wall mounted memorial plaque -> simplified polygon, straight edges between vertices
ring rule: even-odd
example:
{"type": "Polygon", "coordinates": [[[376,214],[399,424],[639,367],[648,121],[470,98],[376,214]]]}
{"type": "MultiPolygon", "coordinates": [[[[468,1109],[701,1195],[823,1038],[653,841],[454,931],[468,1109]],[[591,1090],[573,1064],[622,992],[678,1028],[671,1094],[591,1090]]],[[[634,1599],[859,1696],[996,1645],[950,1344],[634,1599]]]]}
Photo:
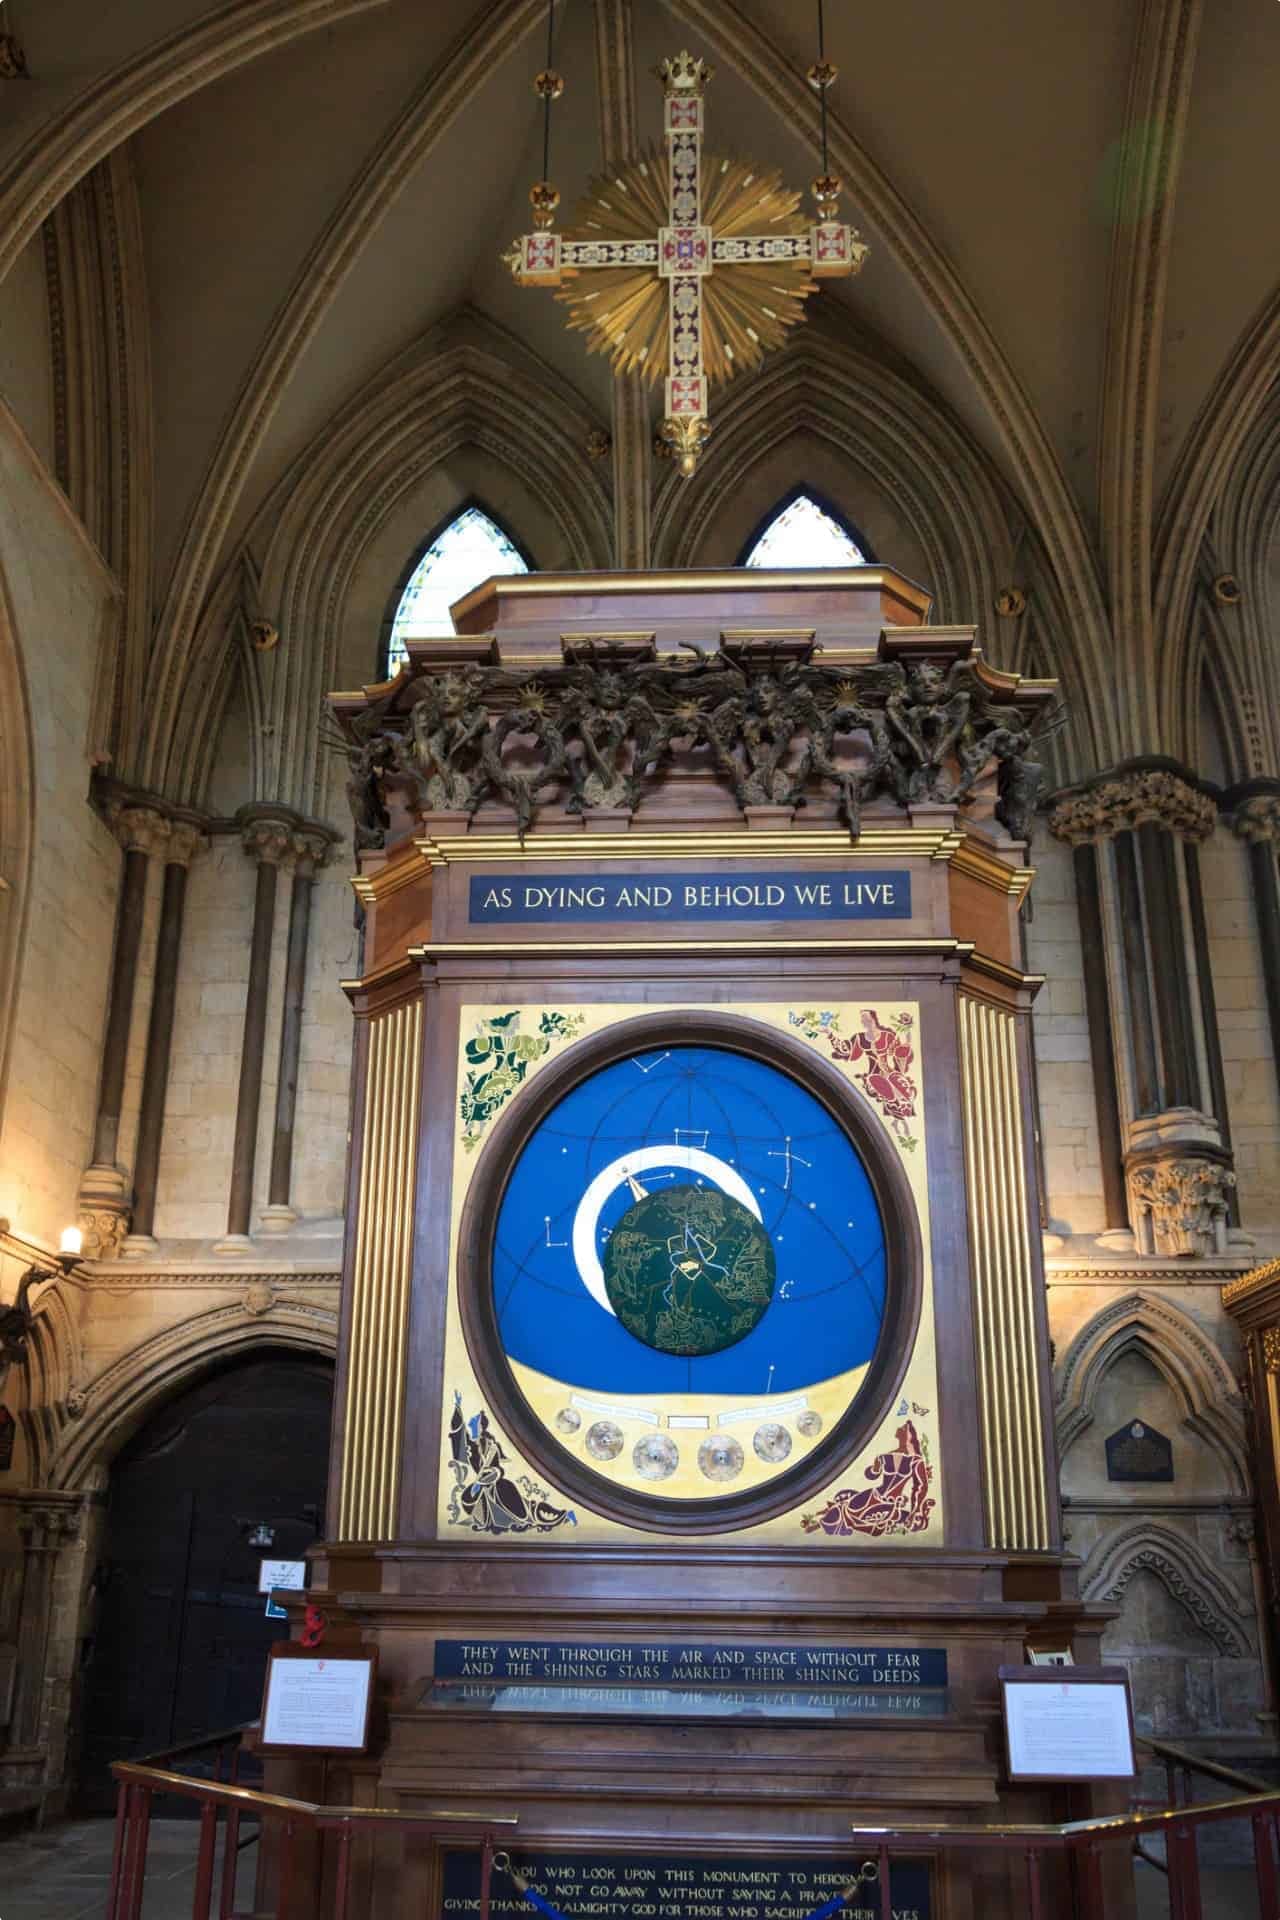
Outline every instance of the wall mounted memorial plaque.
{"type": "Polygon", "coordinates": [[[1172,1444],[1168,1438],[1146,1423],[1135,1419],[1108,1437],[1105,1442],[1108,1481],[1116,1482],[1173,1482],[1174,1474],[1172,1444]]]}

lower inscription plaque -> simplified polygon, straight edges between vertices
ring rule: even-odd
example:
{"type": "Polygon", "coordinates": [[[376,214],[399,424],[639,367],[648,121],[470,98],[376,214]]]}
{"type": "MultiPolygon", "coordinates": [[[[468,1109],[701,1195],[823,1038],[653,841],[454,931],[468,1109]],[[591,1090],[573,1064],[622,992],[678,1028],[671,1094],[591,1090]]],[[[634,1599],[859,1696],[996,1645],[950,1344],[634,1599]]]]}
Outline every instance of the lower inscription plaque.
{"type": "MultiPolygon", "coordinates": [[[[570,1920],[801,1920],[835,1895],[856,1875],[858,1860],[836,1866],[811,1861],[705,1857],[668,1859],[643,1855],[515,1855],[511,1856],[516,1869],[570,1920]]],[[[475,1851],[445,1854],[442,1913],[460,1920],[479,1915],[479,1858],[475,1851]]],[[[890,1891],[893,1920],[931,1920],[929,1865],[904,1860],[891,1868],[890,1891]]],[[[507,1876],[495,1870],[490,1907],[495,1920],[527,1919],[533,1911],[507,1876]]],[[[865,1883],[859,1898],[844,1911],[850,1920],[880,1920],[879,1890],[874,1883],[865,1883]]]]}

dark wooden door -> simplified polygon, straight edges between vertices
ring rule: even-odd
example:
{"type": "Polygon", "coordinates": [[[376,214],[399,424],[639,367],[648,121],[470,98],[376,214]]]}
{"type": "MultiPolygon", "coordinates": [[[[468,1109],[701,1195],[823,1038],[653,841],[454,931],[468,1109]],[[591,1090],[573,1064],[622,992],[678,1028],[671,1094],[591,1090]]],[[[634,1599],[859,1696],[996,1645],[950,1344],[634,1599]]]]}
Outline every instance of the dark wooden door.
{"type": "Polygon", "coordinates": [[[81,1798],[89,1808],[107,1805],[113,1792],[108,1771],[111,1760],[155,1752],[258,1716],[268,1647],[286,1632],[285,1623],[267,1619],[258,1584],[261,1559],[300,1559],[322,1529],[333,1371],[322,1363],[271,1355],[219,1373],[166,1404],[121,1452],[112,1471],[105,1544],[96,1575],[98,1618],[84,1653],[81,1798]]]}

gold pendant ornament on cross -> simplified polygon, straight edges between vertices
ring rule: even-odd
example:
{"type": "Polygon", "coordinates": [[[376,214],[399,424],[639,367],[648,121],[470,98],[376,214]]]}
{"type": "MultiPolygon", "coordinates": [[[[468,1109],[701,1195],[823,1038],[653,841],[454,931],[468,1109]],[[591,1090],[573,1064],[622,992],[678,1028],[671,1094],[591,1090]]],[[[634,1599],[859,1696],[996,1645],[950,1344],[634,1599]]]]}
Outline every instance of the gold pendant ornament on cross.
{"type": "MultiPolygon", "coordinates": [[[[708,382],[756,365],[798,320],[819,279],[856,275],[869,252],[855,229],[837,218],[841,183],[825,171],[812,185],[819,218],[813,223],[798,213],[802,196],[744,162],[709,159],[703,153],[705,88],[713,76],[703,60],[683,51],[657,69],[664,89],[665,153],[651,148],[612,177],[592,181],[571,229],[560,235],[552,229],[559,195],[545,179],[530,191],[536,230],[521,237],[505,257],[519,285],[556,287],[571,310],[570,324],[588,333],[593,349],[608,351],[617,370],[638,370],[655,383],[665,379],[665,413],[660,436],[686,477],[693,472],[709,432],[708,382]]],[[[824,60],[810,70],[809,80],[824,96],[837,74],[824,60]]],[[[545,101],[557,96],[560,76],[544,71],[534,85],[545,101]]]]}

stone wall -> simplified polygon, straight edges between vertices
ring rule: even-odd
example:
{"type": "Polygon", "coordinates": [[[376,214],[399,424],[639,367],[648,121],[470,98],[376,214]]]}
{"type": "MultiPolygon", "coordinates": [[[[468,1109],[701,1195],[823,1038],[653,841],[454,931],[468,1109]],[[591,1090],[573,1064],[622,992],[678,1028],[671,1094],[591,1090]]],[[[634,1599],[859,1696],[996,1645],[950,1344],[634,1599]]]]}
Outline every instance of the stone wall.
{"type": "Polygon", "coordinates": [[[43,239],[36,236],[23,250],[10,274],[0,281],[0,396],[7,403],[49,475],[54,472],[54,406],[52,361],[43,239]]]}
{"type": "Polygon", "coordinates": [[[1027,961],[1030,968],[1047,976],[1034,1009],[1033,1026],[1040,1107],[1041,1138],[1049,1229],[1057,1235],[1094,1235],[1105,1228],[1095,1101],[1071,850],[1040,825],[1035,832],[1031,856],[1037,871],[1027,923],[1027,961]]]}
{"type": "Polygon", "coordinates": [[[33,856],[25,922],[0,1135],[0,1213],[29,1238],[56,1244],[59,1230],[76,1217],[77,1186],[90,1149],[121,855],[114,838],[89,804],[91,749],[101,685],[100,660],[116,611],[115,583],[10,411],[0,403],[0,583],[27,693],[33,769],[33,856]]]}
{"type": "Polygon", "coordinates": [[[1221,825],[1201,852],[1201,873],[1242,1227],[1269,1247],[1280,1233],[1280,1094],[1268,1018],[1250,871],[1245,847],[1235,835],[1221,825]]]}

